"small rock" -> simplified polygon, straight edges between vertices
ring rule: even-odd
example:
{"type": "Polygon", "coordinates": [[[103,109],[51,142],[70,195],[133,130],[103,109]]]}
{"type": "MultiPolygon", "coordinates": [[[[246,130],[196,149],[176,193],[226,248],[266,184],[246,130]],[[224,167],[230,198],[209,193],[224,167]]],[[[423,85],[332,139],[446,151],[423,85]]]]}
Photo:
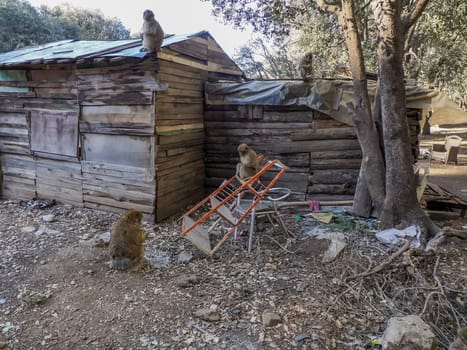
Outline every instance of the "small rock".
{"type": "Polygon", "coordinates": [[[382,339],[382,349],[385,350],[417,349],[422,350],[435,350],[438,348],[436,338],[431,329],[419,316],[413,315],[401,317],[394,317],[390,318],[382,339]]]}
{"type": "Polygon", "coordinates": [[[94,245],[97,247],[105,247],[109,245],[110,241],[110,232],[104,232],[97,237],[95,238],[94,245]]]}
{"type": "Polygon", "coordinates": [[[311,337],[308,334],[304,333],[297,335],[294,337],[294,339],[296,342],[300,342],[306,339],[308,339],[311,337]]]}
{"type": "Polygon", "coordinates": [[[205,321],[212,322],[220,321],[221,320],[221,316],[218,310],[216,309],[212,309],[204,308],[196,311],[194,313],[195,316],[205,321]]]}
{"type": "Polygon", "coordinates": [[[268,311],[264,311],[262,315],[262,322],[264,327],[273,327],[278,324],[282,322],[281,317],[276,313],[268,311]]]}
{"type": "Polygon", "coordinates": [[[159,343],[156,337],[152,336],[141,336],[139,339],[140,343],[143,348],[148,348],[152,349],[153,348],[155,349],[159,344],[159,343]]]}
{"type": "Polygon", "coordinates": [[[47,232],[47,227],[44,225],[40,225],[40,226],[35,233],[35,236],[38,237],[47,232]]]}
{"type": "Polygon", "coordinates": [[[2,305],[6,303],[6,299],[2,297],[0,297],[0,305],[2,305]]]}
{"type": "Polygon", "coordinates": [[[44,303],[50,298],[50,294],[47,293],[47,294],[30,290],[24,289],[19,293],[17,297],[22,301],[27,304],[34,305],[39,305],[44,303]]]}
{"type": "Polygon", "coordinates": [[[171,254],[168,252],[160,250],[156,250],[154,251],[146,251],[144,255],[149,264],[152,268],[159,269],[166,268],[170,265],[171,254]]]}
{"type": "Polygon", "coordinates": [[[51,214],[46,215],[42,216],[42,220],[45,222],[52,222],[56,220],[56,219],[55,215],[51,214]]]}
{"type": "Polygon", "coordinates": [[[0,349],[5,349],[7,348],[8,344],[7,342],[0,341],[0,349]]]}
{"type": "Polygon", "coordinates": [[[179,254],[177,259],[178,263],[184,264],[190,262],[193,258],[193,254],[190,252],[184,251],[179,254]]]}
{"type": "Polygon", "coordinates": [[[317,239],[325,239],[331,241],[329,248],[324,253],[322,259],[322,263],[328,263],[334,260],[347,245],[345,237],[342,233],[338,232],[328,232],[318,236],[317,239]]]}
{"type": "Polygon", "coordinates": [[[200,283],[200,279],[197,275],[191,274],[189,275],[182,275],[177,278],[175,282],[177,286],[183,288],[187,288],[200,283]]]}
{"type": "Polygon", "coordinates": [[[22,233],[31,233],[36,231],[36,227],[32,226],[25,226],[27,227],[22,227],[21,230],[22,233]]]}

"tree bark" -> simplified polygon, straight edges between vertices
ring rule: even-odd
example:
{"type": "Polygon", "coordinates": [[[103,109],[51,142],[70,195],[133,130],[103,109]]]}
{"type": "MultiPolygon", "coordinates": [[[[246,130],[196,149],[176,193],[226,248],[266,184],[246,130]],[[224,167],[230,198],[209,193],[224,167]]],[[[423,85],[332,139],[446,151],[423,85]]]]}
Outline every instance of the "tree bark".
{"type": "Polygon", "coordinates": [[[376,21],[379,29],[378,46],[377,52],[379,67],[379,82],[381,97],[381,108],[386,168],[386,194],[383,209],[380,218],[382,228],[397,227],[403,227],[413,224],[419,224],[425,233],[431,234],[431,224],[419,204],[416,194],[416,180],[412,165],[414,161],[410,147],[409,127],[406,115],[406,99],[403,66],[403,45],[406,32],[402,20],[402,2],[398,0],[384,0],[379,2],[374,9],[376,21]]]}
{"type": "Polygon", "coordinates": [[[354,214],[365,216],[367,205],[358,201],[369,199],[366,195],[357,193],[361,189],[368,189],[377,215],[381,213],[383,207],[385,195],[384,174],[385,167],[382,153],[380,147],[378,131],[373,120],[371,109],[371,104],[368,92],[367,81],[362,48],[356,22],[353,1],[351,0],[342,0],[341,7],[337,14],[340,26],[344,34],[353,80],[355,100],[354,116],[353,121],[355,125],[358,139],[362,149],[362,169],[365,176],[358,181],[365,181],[366,185],[358,186],[353,209],[354,214]],[[361,213],[358,212],[363,209],[361,213]]]}

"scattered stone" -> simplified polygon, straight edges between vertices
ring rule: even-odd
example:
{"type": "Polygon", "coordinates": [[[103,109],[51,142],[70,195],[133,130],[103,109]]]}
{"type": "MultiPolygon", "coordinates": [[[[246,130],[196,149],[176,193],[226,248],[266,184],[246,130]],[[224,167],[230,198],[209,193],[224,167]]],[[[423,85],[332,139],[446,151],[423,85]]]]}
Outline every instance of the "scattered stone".
{"type": "Polygon", "coordinates": [[[178,287],[185,288],[191,287],[200,283],[200,279],[197,275],[191,274],[189,275],[182,275],[177,278],[175,282],[178,287]]]}
{"type": "Polygon", "coordinates": [[[306,339],[309,339],[310,337],[311,336],[305,333],[301,333],[303,334],[296,335],[294,338],[294,339],[296,342],[300,342],[306,339]]]}
{"type": "Polygon", "coordinates": [[[138,339],[140,343],[143,348],[152,349],[156,349],[159,344],[159,343],[156,337],[152,336],[142,336],[138,339]]]}
{"type": "Polygon", "coordinates": [[[9,320],[8,322],[2,323],[0,323],[0,333],[6,334],[7,333],[11,331],[17,330],[18,328],[18,326],[13,325],[9,320]]]}
{"type": "Polygon", "coordinates": [[[0,297],[0,305],[2,305],[6,303],[6,299],[2,297],[1,299],[0,297]]]}
{"type": "Polygon", "coordinates": [[[280,316],[276,313],[268,311],[264,311],[262,315],[262,322],[264,327],[273,327],[278,324],[282,322],[282,320],[280,316]]]}
{"type": "Polygon", "coordinates": [[[322,259],[322,263],[328,263],[336,259],[341,252],[347,245],[344,234],[339,232],[328,232],[317,236],[317,239],[325,239],[331,241],[327,251],[324,252],[322,259]]]}
{"type": "Polygon", "coordinates": [[[193,259],[193,254],[190,252],[184,251],[179,254],[177,259],[178,263],[185,264],[189,262],[193,259]]]}
{"type": "Polygon", "coordinates": [[[23,207],[31,209],[44,209],[53,206],[57,204],[56,200],[52,200],[42,199],[35,197],[30,200],[26,201],[27,200],[20,200],[18,204],[23,207]]]}
{"type": "Polygon", "coordinates": [[[32,233],[36,231],[36,227],[32,226],[25,226],[27,227],[22,227],[21,230],[22,233],[32,233]]]}
{"type": "Polygon", "coordinates": [[[220,313],[217,309],[209,308],[205,308],[195,311],[194,314],[195,316],[205,321],[212,322],[220,321],[221,317],[220,313]]]}
{"type": "Polygon", "coordinates": [[[383,335],[382,342],[382,350],[388,350],[418,349],[421,350],[438,350],[436,338],[431,329],[418,315],[409,315],[409,316],[399,317],[393,317],[389,319],[387,327],[383,335]]]}
{"type": "Polygon", "coordinates": [[[96,247],[100,247],[102,248],[108,246],[110,242],[110,232],[108,231],[101,234],[97,237],[95,237],[94,242],[94,246],[96,247]]]}
{"type": "Polygon", "coordinates": [[[315,226],[311,228],[311,230],[306,233],[308,236],[313,237],[317,237],[325,234],[329,232],[327,228],[324,228],[319,226],[315,226]]]}
{"type": "Polygon", "coordinates": [[[85,234],[80,237],[83,238],[79,240],[80,245],[91,247],[96,247],[103,248],[109,245],[110,241],[110,232],[104,232],[99,235],[85,234]]]}
{"type": "Polygon", "coordinates": [[[63,234],[59,231],[51,229],[44,225],[40,225],[40,226],[35,233],[34,233],[36,237],[39,237],[44,234],[51,235],[61,235],[63,234]]]}
{"type": "Polygon", "coordinates": [[[0,341],[0,349],[5,349],[7,348],[8,344],[7,342],[0,341]]]}
{"type": "Polygon", "coordinates": [[[46,215],[42,216],[42,220],[45,222],[52,222],[56,221],[56,219],[55,215],[51,214],[46,215]]]}
{"type": "Polygon", "coordinates": [[[24,289],[18,294],[17,298],[21,300],[23,302],[30,305],[38,305],[43,304],[49,299],[51,295],[48,293],[43,293],[25,289],[24,289]]]}
{"type": "Polygon", "coordinates": [[[158,250],[154,250],[156,251],[149,251],[145,252],[145,257],[151,267],[156,269],[167,268],[169,265],[171,256],[169,252],[158,250]]]}
{"type": "Polygon", "coordinates": [[[45,233],[46,233],[47,229],[48,228],[44,225],[40,225],[40,226],[35,233],[35,236],[38,237],[45,233]]]}

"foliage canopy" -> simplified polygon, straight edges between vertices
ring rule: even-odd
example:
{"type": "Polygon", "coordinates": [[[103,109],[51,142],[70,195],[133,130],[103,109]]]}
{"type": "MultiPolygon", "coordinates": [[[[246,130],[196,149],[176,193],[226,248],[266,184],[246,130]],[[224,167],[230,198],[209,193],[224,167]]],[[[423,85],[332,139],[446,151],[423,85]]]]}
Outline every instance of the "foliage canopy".
{"type": "Polygon", "coordinates": [[[64,5],[53,7],[42,6],[37,9],[25,0],[0,0],[0,52],[5,52],[29,46],[67,39],[96,40],[111,40],[126,39],[130,37],[130,33],[117,18],[105,18],[102,12],[94,10],[86,10],[75,8],[69,5],[64,5]]]}
{"type": "MultiPolygon", "coordinates": [[[[306,52],[313,52],[315,71],[328,75],[339,65],[347,64],[344,41],[335,17],[320,10],[313,0],[304,1],[298,0],[226,0],[201,0],[212,2],[214,14],[240,28],[252,26],[254,30],[269,39],[273,40],[280,49],[269,53],[268,58],[264,54],[264,50],[258,47],[256,39],[249,46],[250,51],[240,50],[234,58],[250,77],[260,77],[252,67],[262,65],[265,72],[261,77],[274,78],[297,77],[289,74],[290,70],[281,71],[278,76],[271,66],[271,60],[284,63],[284,58],[290,60],[286,66],[297,65],[300,59],[306,52]],[[247,51],[249,55],[241,57],[247,51]],[[282,41],[281,45],[277,45],[278,41],[282,41]]],[[[467,2],[463,0],[431,0],[417,24],[411,29],[404,47],[406,59],[404,63],[406,76],[436,87],[446,92],[459,102],[466,103],[467,91],[463,81],[467,64],[467,56],[464,51],[467,40],[467,2]]],[[[357,21],[362,38],[362,44],[367,70],[375,71],[377,66],[375,52],[377,39],[371,6],[372,1],[355,0],[357,21]]],[[[406,1],[408,7],[412,2],[406,1]]]]}

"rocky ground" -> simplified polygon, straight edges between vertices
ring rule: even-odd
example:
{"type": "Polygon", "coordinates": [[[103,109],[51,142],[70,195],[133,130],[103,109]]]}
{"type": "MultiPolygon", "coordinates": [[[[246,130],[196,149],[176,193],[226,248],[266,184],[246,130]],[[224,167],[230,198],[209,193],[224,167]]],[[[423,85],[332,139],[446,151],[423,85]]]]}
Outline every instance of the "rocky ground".
{"type": "MultiPolygon", "coordinates": [[[[331,224],[323,224],[310,217],[304,208],[282,212],[287,227],[296,236],[292,239],[268,222],[257,225],[252,254],[246,252],[246,235],[226,242],[214,257],[206,257],[180,236],[179,215],[156,225],[145,223],[144,228],[150,234],[145,250],[152,267],[136,273],[114,271],[109,268],[105,245],[110,227],[119,215],[64,205],[56,205],[43,209],[31,209],[17,201],[0,201],[0,349],[250,349],[380,349],[380,341],[390,316],[420,315],[436,334],[440,349],[446,349],[459,326],[467,324],[467,241],[454,237],[447,239],[437,254],[425,255],[412,251],[400,255],[388,266],[383,265],[399,248],[385,246],[375,238],[375,221],[357,220],[337,211],[331,224]],[[337,259],[324,264],[323,257],[330,244],[328,240],[319,240],[313,235],[318,232],[337,232],[345,237],[347,245],[337,259]],[[378,266],[385,268],[373,273],[378,266]]],[[[466,199],[467,157],[464,147],[459,156],[459,166],[421,163],[430,166],[430,180],[466,199]]],[[[453,232],[466,232],[467,218],[450,215],[449,220],[436,222],[453,232]]],[[[422,148],[430,149],[432,142],[442,142],[444,135],[433,135],[422,140],[422,148]]]]}
{"type": "MultiPolygon", "coordinates": [[[[55,205],[45,209],[31,209],[20,205],[18,201],[0,201],[0,346],[9,349],[309,349],[377,349],[388,318],[395,315],[418,314],[432,327],[443,350],[454,337],[458,324],[466,324],[467,246],[465,239],[449,238],[436,256],[405,255],[398,257],[390,267],[364,277],[355,277],[357,273],[368,272],[388,259],[398,249],[385,246],[374,237],[374,222],[354,220],[337,212],[332,224],[321,224],[303,212],[283,211],[286,225],[296,238],[287,238],[279,228],[265,222],[255,236],[253,251],[249,255],[245,249],[246,237],[228,241],[212,258],[204,256],[187,240],[180,238],[180,223],[177,216],[158,225],[144,224],[150,235],[145,249],[153,267],[138,273],[112,271],[108,266],[106,250],[101,241],[119,215],[64,205],[55,205]],[[348,245],[334,262],[322,263],[323,251],[329,247],[329,241],[315,239],[311,233],[320,230],[342,232],[348,245]]],[[[461,231],[467,223],[465,219],[439,223],[461,231]]]]}

